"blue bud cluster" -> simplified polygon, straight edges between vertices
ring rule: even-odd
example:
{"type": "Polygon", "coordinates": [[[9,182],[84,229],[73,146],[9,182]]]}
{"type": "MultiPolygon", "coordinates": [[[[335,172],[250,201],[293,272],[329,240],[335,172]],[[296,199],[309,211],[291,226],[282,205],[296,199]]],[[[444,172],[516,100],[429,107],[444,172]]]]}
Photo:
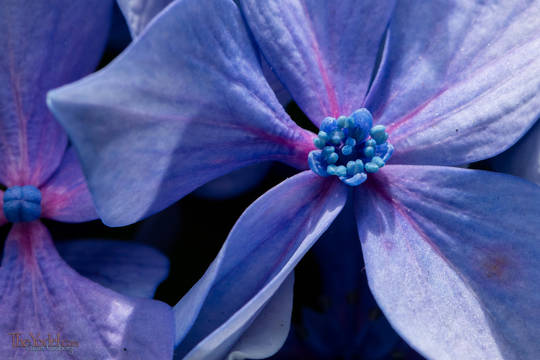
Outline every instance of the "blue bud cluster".
{"type": "Polygon", "coordinates": [[[4,194],[3,201],[3,209],[5,217],[8,221],[13,223],[34,221],[40,217],[42,208],[41,205],[42,196],[40,190],[35,187],[30,185],[24,186],[14,186],[7,189],[4,194]]]}
{"type": "Polygon", "coordinates": [[[384,166],[391,156],[394,148],[388,141],[388,133],[383,125],[372,126],[373,118],[369,110],[362,108],[347,116],[341,116],[337,118],[328,117],[323,120],[318,135],[313,141],[318,150],[311,151],[308,157],[308,162],[312,171],[321,176],[338,176],[341,181],[350,186],[358,186],[367,179],[368,173],[374,173],[384,166]]]}

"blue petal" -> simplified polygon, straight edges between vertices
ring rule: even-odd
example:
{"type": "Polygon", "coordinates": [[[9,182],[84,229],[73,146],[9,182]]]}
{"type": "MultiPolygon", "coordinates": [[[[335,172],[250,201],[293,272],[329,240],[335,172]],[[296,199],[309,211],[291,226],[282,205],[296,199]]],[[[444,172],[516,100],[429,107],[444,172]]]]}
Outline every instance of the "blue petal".
{"type": "Polygon", "coordinates": [[[540,187],[512,176],[476,170],[423,166],[388,166],[383,168],[369,187],[359,188],[356,201],[359,236],[361,240],[369,283],[376,300],[396,330],[415,348],[428,358],[472,359],[535,358],[540,352],[540,344],[537,340],[540,329],[540,237],[540,187]]]}
{"type": "Polygon", "coordinates": [[[115,226],[129,224],[164,208],[201,185],[242,166],[265,160],[282,160],[303,169],[307,167],[307,154],[313,149],[312,134],[296,126],[283,109],[263,76],[257,52],[252,43],[239,11],[232,1],[186,0],[175,3],[160,14],[144,34],[140,36],[124,54],[102,71],[79,82],[49,93],[49,105],[67,131],[79,153],[84,170],[100,216],[106,224],[115,226]]]}
{"type": "Polygon", "coordinates": [[[0,46],[2,53],[0,60],[0,159],[0,182],[6,186],[23,185],[39,186],[55,171],[62,159],[68,141],[63,130],[50,114],[45,104],[45,95],[48,90],[75,80],[91,72],[98,63],[106,40],[112,2],[107,0],[74,1],[70,0],[36,1],[2,0],[0,4],[0,46]]]}
{"type": "Polygon", "coordinates": [[[239,0],[240,5],[266,60],[303,111],[318,127],[325,117],[347,115],[362,107],[375,64],[377,53],[395,1],[391,0],[370,0],[366,1],[346,0],[304,0],[239,0]]]}
{"type": "Polygon", "coordinates": [[[169,268],[169,262],[166,256],[153,248],[148,246],[131,242],[97,239],[86,239],[73,241],[57,243],[58,252],[67,263],[81,275],[99,284],[123,295],[136,297],[153,298],[158,285],[168,276],[169,268]]]}
{"type": "Polygon", "coordinates": [[[259,313],[304,254],[326,229],[342,209],[346,200],[347,188],[338,181],[321,178],[308,170],[285,181],[265,194],[247,209],[235,225],[218,256],[203,277],[175,307],[175,313],[177,321],[176,335],[179,346],[176,352],[183,355],[195,348],[198,355],[204,349],[206,356],[224,356],[259,313]]]}
{"type": "Polygon", "coordinates": [[[389,31],[388,49],[382,69],[370,90],[367,105],[379,123],[386,125],[396,152],[391,159],[393,163],[414,164],[457,165],[485,159],[500,153],[518,140],[537,119],[540,111],[540,1],[471,1],[467,0],[437,1],[398,1],[389,31]]]}
{"type": "Polygon", "coordinates": [[[116,0],[125,18],[131,34],[133,38],[137,37],[151,20],[173,0],[116,0]]]}

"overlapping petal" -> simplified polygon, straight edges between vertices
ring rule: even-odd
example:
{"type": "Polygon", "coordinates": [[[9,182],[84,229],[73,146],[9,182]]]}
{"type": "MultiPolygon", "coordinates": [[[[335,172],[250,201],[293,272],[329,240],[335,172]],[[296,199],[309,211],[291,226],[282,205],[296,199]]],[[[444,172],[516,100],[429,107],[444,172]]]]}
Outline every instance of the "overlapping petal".
{"type": "Polygon", "coordinates": [[[389,32],[388,52],[382,70],[370,91],[368,106],[379,123],[387,125],[391,140],[396,149],[392,159],[393,163],[412,164],[462,164],[489,158],[508,148],[522,136],[538,117],[540,109],[540,0],[471,1],[467,0],[436,1],[398,1],[389,32]]]}
{"type": "Polygon", "coordinates": [[[328,0],[240,0],[239,2],[248,23],[267,61],[300,107],[317,127],[326,116],[348,115],[362,107],[376,61],[378,50],[395,1],[353,0],[340,1],[328,0]]]}
{"type": "Polygon", "coordinates": [[[50,114],[46,106],[45,97],[47,91],[53,88],[78,79],[93,70],[98,63],[102,49],[105,43],[112,4],[111,0],[93,0],[78,2],[67,0],[59,0],[24,2],[16,0],[7,0],[0,3],[0,46],[2,53],[0,60],[0,114],[0,183],[9,186],[25,184],[39,186],[55,171],[61,160],[67,144],[66,135],[50,114]]]}
{"type": "Polygon", "coordinates": [[[146,26],[152,19],[156,15],[169,4],[173,0],[116,0],[125,18],[131,34],[133,38],[139,35],[146,26]]]}
{"type": "Polygon", "coordinates": [[[162,209],[206,182],[237,168],[257,161],[281,160],[305,169],[307,154],[313,147],[309,133],[295,125],[282,108],[262,74],[259,58],[236,5],[230,0],[183,0],[167,8],[124,54],[102,71],[81,81],[50,93],[49,105],[67,131],[79,153],[99,214],[107,225],[125,225],[162,209]]]}
{"type": "MultiPolygon", "coordinates": [[[[21,359],[35,354],[40,359],[69,359],[76,358],[115,359],[172,359],[174,331],[172,311],[167,305],[153,300],[128,298],[100,286],[80,276],[66,265],[55,250],[47,230],[38,220],[32,223],[14,224],[6,241],[3,260],[0,269],[0,306],[1,310],[0,329],[4,335],[0,341],[0,350],[4,359],[21,359]],[[33,352],[27,347],[14,347],[13,340],[19,346],[18,338],[29,339],[33,336],[46,339],[44,345],[55,346],[47,340],[50,333],[53,339],[58,335],[60,340],[73,346],[72,350],[42,351],[33,352]]],[[[42,343],[30,341],[33,346],[41,346],[42,343]]]]}
{"type": "Polygon", "coordinates": [[[495,170],[519,176],[540,185],[540,121],[538,121],[531,130],[517,143],[505,152],[490,160],[491,165],[495,170]]]}
{"type": "Polygon", "coordinates": [[[369,283],[375,298],[396,330],[414,347],[429,358],[442,359],[465,358],[469,359],[534,358],[540,351],[540,345],[536,340],[540,330],[540,248],[538,244],[540,229],[540,187],[531,183],[512,176],[476,170],[423,166],[388,166],[366,187],[359,189],[356,200],[359,236],[361,240],[369,283]]]}
{"type": "Polygon", "coordinates": [[[49,180],[41,187],[42,199],[42,217],[48,218],[64,222],[82,222],[97,219],[97,214],[74,148],[68,148],[60,165],[57,170],[49,180]]]}
{"type": "Polygon", "coordinates": [[[147,298],[153,298],[158,285],[168,276],[169,268],[169,262],[166,256],[162,254],[157,250],[149,246],[132,242],[98,239],[85,239],[73,241],[57,243],[57,249],[63,260],[81,275],[105,287],[127,296],[147,298]]]}
{"type": "Polygon", "coordinates": [[[219,360],[225,357],[229,360],[262,359],[270,357],[280,349],[285,341],[289,332],[292,309],[294,276],[291,272],[275,293],[261,309],[259,302],[251,302],[244,307],[195,347],[184,359],[189,360],[203,359],[208,360],[219,360]],[[244,316],[248,312],[260,312],[255,318],[244,316]]]}
{"type": "Polygon", "coordinates": [[[300,259],[340,212],[345,203],[347,190],[340,182],[322,178],[308,171],[288,179],[265,194],[247,209],[235,225],[218,256],[202,278],[175,307],[175,314],[177,321],[176,335],[179,346],[176,352],[182,355],[196,347],[205,351],[206,356],[225,355],[257,316],[300,259]]]}

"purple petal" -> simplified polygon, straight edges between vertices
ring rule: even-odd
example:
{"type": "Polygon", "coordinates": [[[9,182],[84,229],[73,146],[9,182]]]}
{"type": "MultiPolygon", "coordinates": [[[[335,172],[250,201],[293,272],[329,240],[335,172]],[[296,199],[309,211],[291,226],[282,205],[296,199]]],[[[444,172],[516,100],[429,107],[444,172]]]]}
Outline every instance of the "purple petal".
{"type": "Polygon", "coordinates": [[[64,222],[82,222],[96,219],[97,215],[75,151],[71,146],[66,152],[62,161],[57,171],[41,188],[42,196],[42,217],[48,218],[64,222]]]}
{"type": "Polygon", "coordinates": [[[58,243],[57,248],[60,255],[67,263],[81,275],[105,287],[113,290],[123,295],[137,297],[152,298],[159,284],[168,276],[169,268],[169,262],[166,256],[150,246],[130,242],[98,239],[85,239],[58,243]]]}
{"type": "Polygon", "coordinates": [[[185,0],[168,7],[122,56],[101,72],[77,83],[50,93],[50,105],[77,148],[99,213],[105,223],[113,226],[129,224],[164,208],[206,182],[242,166],[265,160],[281,160],[305,169],[307,165],[307,155],[314,147],[312,140],[313,134],[300,128],[288,117],[263,76],[258,56],[236,6],[232,1],[185,0]]]}
{"type": "Polygon", "coordinates": [[[488,158],[508,148],[522,136],[538,117],[540,109],[540,1],[501,1],[493,2],[461,0],[451,1],[399,1],[389,31],[388,51],[382,70],[370,91],[367,103],[378,123],[387,125],[390,139],[396,150],[391,161],[396,163],[413,164],[463,164],[488,158]]]}
{"type": "Polygon", "coordinates": [[[235,225],[218,256],[203,277],[175,307],[175,314],[177,321],[176,335],[179,346],[176,352],[183,355],[198,345],[196,352],[204,350],[207,356],[224,356],[259,313],[304,254],[326,229],[342,209],[346,200],[347,188],[338,181],[322,178],[308,170],[284,181],[265,194],[247,209],[235,225]]]}
{"type": "Polygon", "coordinates": [[[369,1],[344,0],[340,1],[324,0],[239,0],[241,7],[265,58],[303,111],[318,127],[325,117],[330,116],[349,115],[354,111],[362,107],[375,64],[379,46],[394,4],[394,0],[369,1]]]}
{"type": "Polygon", "coordinates": [[[519,176],[540,185],[540,120],[533,127],[519,142],[509,149],[495,158],[490,160],[491,165],[495,170],[508,173],[519,176]]]}
{"type": "Polygon", "coordinates": [[[116,0],[125,18],[131,34],[133,38],[137,37],[151,20],[155,16],[173,0],[116,0]]]}
{"type": "Polygon", "coordinates": [[[4,191],[0,190],[0,226],[6,223],[7,223],[7,219],[5,217],[3,209],[3,203],[4,191]]]}
{"type": "Polygon", "coordinates": [[[100,286],[80,276],[65,264],[56,251],[46,228],[39,221],[30,223],[14,224],[6,241],[0,276],[0,328],[3,334],[0,344],[0,351],[4,359],[17,359],[26,358],[30,353],[28,348],[14,348],[12,342],[17,333],[25,339],[38,335],[47,339],[49,333],[54,338],[58,334],[62,340],[78,343],[73,349],[73,355],[68,351],[56,351],[49,356],[46,351],[41,352],[44,359],[70,359],[74,358],[95,359],[172,359],[173,341],[173,325],[172,312],[168,306],[157,301],[124,297],[100,286]]]}
{"type": "Polygon", "coordinates": [[[361,240],[369,283],[375,298],[396,330],[415,348],[429,358],[471,359],[534,358],[540,353],[540,343],[536,342],[540,329],[540,247],[538,241],[540,230],[540,187],[515,177],[476,170],[423,166],[387,166],[369,186],[359,189],[356,200],[359,236],[361,240]]]}
{"type": "Polygon", "coordinates": [[[0,2],[0,46],[2,53],[0,60],[0,157],[0,182],[9,187],[22,184],[39,186],[54,172],[61,160],[67,144],[66,135],[50,114],[46,106],[45,95],[48,90],[80,78],[94,69],[97,64],[106,38],[112,2],[105,0],[74,1],[66,0],[24,2],[16,0],[7,0],[0,2]]]}

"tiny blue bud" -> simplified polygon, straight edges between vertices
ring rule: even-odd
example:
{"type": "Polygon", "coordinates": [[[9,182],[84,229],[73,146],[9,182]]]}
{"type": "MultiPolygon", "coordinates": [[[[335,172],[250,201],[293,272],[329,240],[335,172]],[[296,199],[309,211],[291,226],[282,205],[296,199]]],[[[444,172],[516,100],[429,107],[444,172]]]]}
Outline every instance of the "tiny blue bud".
{"type": "Polygon", "coordinates": [[[355,173],[359,173],[364,171],[364,165],[362,160],[358,159],[355,162],[356,170],[355,168],[355,173]]]}
{"type": "Polygon", "coordinates": [[[345,116],[339,116],[337,119],[337,126],[341,128],[343,128],[345,125],[347,117],[345,116]]]}
{"type": "Polygon", "coordinates": [[[325,142],[323,142],[320,138],[316,137],[313,141],[315,146],[320,149],[324,148],[325,144],[325,142]]]}
{"type": "Polygon", "coordinates": [[[356,145],[356,140],[353,138],[349,137],[345,142],[345,144],[350,146],[353,147],[356,145]]]}
{"type": "Polygon", "coordinates": [[[333,146],[326,146],[322,149],[323,151],[323,156],[327,157],[329,155],[335,151],[335,147],[333,146]]]}
{"type": "Polygon", "coordinates": [[[375,153],[375,151],[374,147],[370,146],[368,146],[364,148],[364,155],[369,158],[373,157],[375,153]]]}
{"type": "Polygon", "coordinates": [[[369,139],[366,141],[366,145],[364,146],[370,146],[375,147],[376,145],[376,141],[373,139],[369,139]]]}
{"type": "Polygon", "coordinates": [[[337,167],[336,174],[338,176],[345,176],[347,174],[347,170],[345,166],[341,165],[337,167]]]}
{"type": "Polygon", "coordinates": [[[336,175],[337,167],[338,166],[332,165],[328,165],[326,171],[329,175],[336,175]]]}
{"type": "Polygon", "coordinates": [[[321,140],[325,142],[328,141],[329,137],[327,133],[323,131],[319,131],[318,136],[321,140]]]}
{"type": "Polygon", "coordinates": [[[335,130],[337,127],[336,121],[334,118],[330,117],[326,117],[322,122],[320,128],[320,129],[328,134],[335,130]]]}
{"type": "Polygon", "coordinates": [[[371,162],[367,162],[364,167],[366,172],[370,173],[374,173],[378,171],[379,169],[379,168],[376,163],[371,162]]]}
{"type": "Polygon", "coordinates": [[[379,168],[383,167],[385,164],[385,163],[382,158],[378,156],[374,156],[371,160],[371,162],[375,163],[379,168]]]}
{"type": "Polygon", "coordinates": [[[338,161],[339,157],[337,153],[333,152],[328,156],[327,161],[330,164],[334,164],[338,161]]]}
{"type": "Polygon", "coordinates": [[[386,130],[385,126],[381,125],[377,125],[372,128],[371,127],[370,133],[372,137],[376,142],[377,144],[381,144],[385,142],[387,140],[388,136],[388,135],[385,130],[386,130]]]}
{"type": "Polygon", "coordinates": [[[347,162],[347,175],[351,176],[355,174],[356,172],[356,162],[351,160],[347,162]]]}
{"type": "Polygon", "coordinates": [[[353,149],[352,148],[350,145],[347,145],[343,147],[342,150],[343,155],[347,156],[351,154],[353,149]]]}

